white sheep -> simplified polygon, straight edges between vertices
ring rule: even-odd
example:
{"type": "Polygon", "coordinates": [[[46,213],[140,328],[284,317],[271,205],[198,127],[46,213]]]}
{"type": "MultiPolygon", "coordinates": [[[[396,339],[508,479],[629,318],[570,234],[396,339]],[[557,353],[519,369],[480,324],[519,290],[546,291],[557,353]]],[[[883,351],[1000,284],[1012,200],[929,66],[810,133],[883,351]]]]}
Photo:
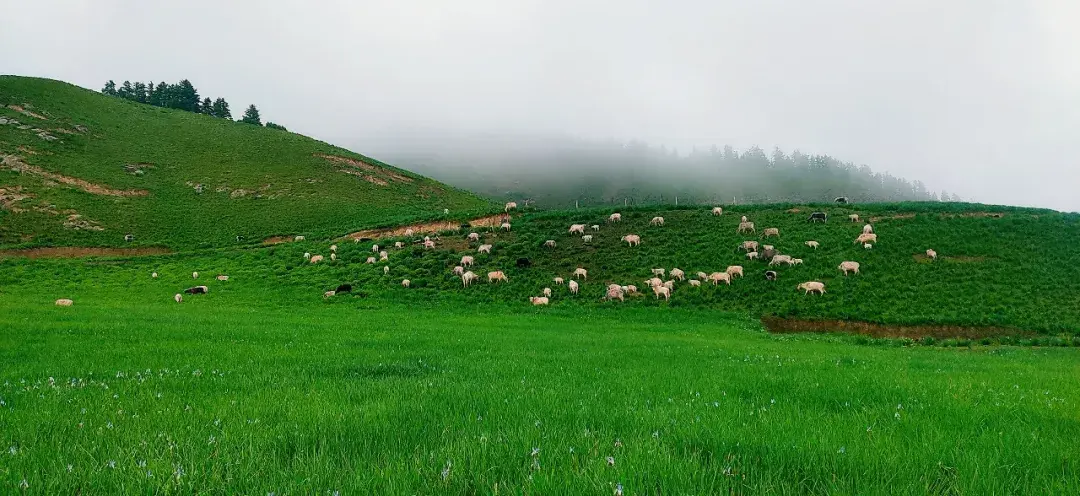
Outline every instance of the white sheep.
{"type": "Polygon", "coordinates": [[[665,300],[669,300],[671,291],[669,288],[662,285],[658,286],[654,286],[652,289],[657,300],[662,295],[664,296],[665,300]]]}
{"type": "Polygon", "coordinates": [[[793,265],[792,257],[788,255],[775,255],[770,261],[768,265],[771,266],[778,265],[782,263],[786,263],[790,266],[793,265]]]}
{"type": "Polygon", "coordinates": [[[380,251],[379,254],[380,259],[384,261],[388,259],[388,252],[386,251],[380,251]]]}
{"type": "Polygon", "coordinates": [[[504,222],[500,225],[501,229],[508,232],[511,231],[511,224],[508,222],[504,222]]]}
{"type": "Polygon", "coordinates": [[[759,255],[758,252],[754,251],[746,254],[749,260],[754,260],[758,259],[759,255]]]}
{"type": "Polygon", "coordinates": [[[756,234],[756,230],[754,224],[755,223],[743,221],[739,225],[736,233],[755,232],[756,234]]]}
{"type": "Polygon", "coordinates": [[[862,243],[864,244],[872,242],[877,242],[877,238],[876,234],[870,233],[865,233],[858,236],[853,244],[857,244],[862,243]]]}
{"type": "Polygon", "coordinates": [[[582,237],[583,243],[585,243],[587,244],[592,242],[593,238],[593,236],[591,235],[583,235],[582,237]]]}
{"type": "Polygon", "coordinates": [[[718,285],[720,281],[722,281],[729,285],[731,284],[731,277],[728,273],[724,272],[715,272],[709,275],[709,279],[713,282],[714,285],[718,285]]]}
{"type": "Polygon", "coordinates": [[[760,244],[756,241],[750,240],[742,242],[741,247],[746,252],[756,251],[760,244]]]}
{"type": "Polygon", "coordinates": [[[743,215],[740,220],[741,223],[745,223],[749,221],[748,220],[747,216],[743,215]]]}
{"type": "Polygon", "coordinates": [[[659,216],[655,217],[653,217],[650,221],[650,225],[657,226],[663,226],[664,224],[664,218],[659,216]]]}
{"type": "Polygon", "coordinates": [[[773,236],[780,237],[780,233],[778,228],[766,228],[763,232],[762,237],[768,237],[773,236]]]}
{"type": "Polygon", "coordinates": [[[336,252],[332,252],[330,255],[331,262],[332,261],[336,261],[337,257],[336,252]]]}
{"type": "Polygon", "coordinates": [[[408,237],[409,236],[413,236],[414,234],[414,230],[411,228],[407,228],[404,232],[404,236],[408,237]]]}
{"type": "Polygon", "coordinates": [[[694,279],[693,279],[689,281],[689,284],[693,287],[699,287],[701,283],[701,281],[694,279]]]}
{"type": "Polygon", "coordinates": [[[309,252],[305,252],[303,256],[303,257],[305,260],[310,259],[311,255],[309,252]]]}
{"type": "Polygon", "coordinates": [[[873,245],[869,243],[864,243],[863,247],[865,248],[863,249],[872,249],[873,247],[873,245]]]}
{"type": "Polygon", "coordinates": [[[310,259],[310,263],[315,264],[320,262],[324,260],[324,257],[321,255],[313,255],[310,259]]]}
{"type": "Polygon", "coordinates": [[[825,294],[825,286],[823,283],[816,281],[811,281],[809,282],[805,282],[798,285],[798,289],[804,290],[806,295],[813,292],[820,294],[825,294]]]}
{"type": "Polygon", "coordinates": [[[728,266],[725,271],[729,276],[733,278],[736,276],[743,277],[744,273],[742,266],[728,266]]]}
{"type": "Polygon", "coordinates": [[[663,277],[665,274],[666,270],[662,268],[655,268],[651,269],[651,271],[653,275],[655,275],[663,277]]]}
{"type": "Polygon", "coordinates": [[[640,245],[641,240],[640,236],[633,234],[629,234],[622,237],[621,240],[628,243],[628,246],[633,246],[640,245]]]}
{"type": "Polygon", "coordinates": [[[863,234],[870,234],[874,232],[871,224],[867,224],[863,226],[863,234]]]}
{"type": "Polygon", "coordinates": [[[176,303],[182,303],[183,299],[183,298],[182,294],[178,293],[176,294],[175,294],[173,298],[176,303]]]}
{"type": "Polygon", "coordinates": [[[801,265],[803,264],[803,260],[799,258],[792,258],[791,260],[791,264],[789,265],[801,265]]]}
{"type": "Polygon", "coordinates": [[[399,241],[397,242],[395,242],[394,246],[396,249],[400,249],[404,247],[404,246],[403,242],[399,241]]]}
{"type": "Polygon", "coordinates": [[[461,276],[463,275],[465,271],[464,267],[460,266],[455,266],[452,270],[453,275],[457,276],[461,276]]]}
{"type": "Polygon", "coordinates": [[[467,271],[460,275],[463,283],[463,287],[467,287],[474,281],[479,277],[471,271],[467,271]]]}
{"type": "Polygon", "coordinates": [[[193,279],[197,279],[199,275],[197,271],[192,273],[192,277],[193,279]]]}
{"type": "Polygon", "coordinates": [[[389,266],[385,266],[383,267],[384,275],[389,273],[390,272],[390,268],[389,266]]]}
{"type": "Polygon", "coordinates": [[[858,214],[850,214],[848,217],[851,222],[859,222],[860,220],[860,218],[858,214]]]}
{"type": "Polygon", "coordinates": [[[624,292],[620,287],[616,286],[614,287],[608,287],[605,298],[609,300],[617,299],[624,302],[624,292]]]}
{"type": "Polygon", "coordinates": [[[544,287],[546,288],[543,288],[542,292],[545,297],[551,297],[552,293],[552,292],[551,288],[544,287]]]}
{"type": "Polygon", "coordinates": [[[622,287],[623,291],[628,294],[635,294],[638,292],[638,288],[634,285],[627,285],[622,287]]]}
{"type": "Polygon", "coordinates": [[[816,250],[819,246],[819,243],[816,241],[810,240],[812,241],[806,241],[804,244],[807,246],[812,248],[816,250]]]}
{"type": "Polygon", "coordinates": [[[473,265],[474,261],[474,257],[466,255],[461,258],[460,265],[464,267],[470,267],[473,265]]]}
{"type": "Polygon", "coordinates": [[[937,253],[936,251],[932,249],[928,249],[927,251],[926,249],[926,256],[933,260],[937,260],[937,253]]]}
{"type": "Polygon", "coordinates": [[[712,208],[712,215],[717,216],[718,216],[722,215],[723,211],[722,207],[717,206],[712,208]]]}
{"type": "Polygon", "coordinates": [[[681,281],[685,280],[685,272],[677,268],[673,268],[669,273],[672,278],[681,281]]]}
{"type": "Polygon", "coordinates": [[[500,281],[508,282],[508,278],[506,276],[502,271],[492,271],[487,273],[487,276],[489,283],[496,283],[500,281]]]}
{"type": "Polygon", "coordinates": [[[404,279],[403,281],[402,279],[401,285],[405,288],[409,288],[411,285],[411,281],[408,279],[404,279]]]}
{"type": "Polygon", "coordinates": [[[484,244],[479,247],[477,251],[479,253],[484,253],[489,254],[491,253],[492,245],[490,244],[484,244]]]}
{"type": "Polygon", "coordinates": [[[859,262],[849,261],[843,261],[837,268],[842,271],[845,276],[847,276],[849,272],[854,272],[855,275],[859,274],[860,266],[859,262]]]}
{"type": "Polygon", "coordinates": [[[151,277],[156,279],[157,278],[159,277],[157,272],[153,272],[151,276],[151,277]]]}
{"type": "Polygon", "coordinates": [[[584,234],[585,229],[586,225],[582,224],[572,224],[569,229],[569,234],[584,234]]]}
{"type": "Polygon", "coordinates": [[[700,271],[696,273],[697,278],[701,280],[706,280],[708,276],[707,275],[705,272],[702,272],[700,271]]]}
{"type": "Polygon", "coordinates": [[[504,207],[504,212],[507,212],[512,209],[516,209],[518,206],[516,202],[507,202],[504,207]]]}
{"type": "Polygon", "coordinates": [[[564,281],[565,280],[561,277],[555,277],[553,280],[553,282],[557,285],[562,285],[564,281]]]}
{"type": "Polygon", "coordinates": [[[576,279],[580,275],[583,279],[587,280],[587,270],[579,267],[580,268],[575,269],[574,273],[573,274],[576,279]]]}
{"type": "Polygon", "coordinates": [[[545,305],[549,305],[549,298],[545,296],[546,297],[530,297],[529,300],[534,306],[545,305]]]}
{"type": "Polygon", "coordinates": [[[434,241],[429,239],[429,240],[424,241],[423,244],[424,249],[435,249],[436,247],[435,243],[434,241]]]}
{"type": "Polygon", "coordinates": [[[294,241],[297,242],[303,241],[305,240],[305,236],[299,235],[294,237],[294,241]]]}
{"type": "Polygon", "coordinates": [[[663,284],[663,281],[658,278],[654,277],[645,281],[645,284],[650,287],[654,287],[663,284]]]}
{"type": "Polygon", "coordinates": [[[591,228],[594,231],[599,231],[600,229],[600,225],[592,225],[591,228]]]}
{"type": "Polygon", "coordinates": [[[371,250],[373,254],[374,253],[378,253],[380,250],[379,245],[375,244],[376,245],[373,245],[371,250]]]}
{"type": "Polygon", "coordinates": [[[323,295],[324,299],[332,297],[336,295],[336,291],[332,290],[328,291],[325,291],[323,295]]]}
{"type": "Polygon", "coordinates": [[[219,275],[215,278],[219,281],[227,281],[229,280],[229,276],[227,275],[219,275]]]}
{"type": "Polygon", "coordinates": [[[554,249],[557,245],[555,240],[546,240],[543,246],[546,247],[554,249]]]}
{"type": "Polygon", "coordinates": [[[621,220],[621,214],[619,213],[614,213],[609,216],[608,221],[613,223],[622,221],[621,220]]]}
{"type": "Polygon", "coordinates": [[[329,246],[330,251],[335,252],[336,252],[338,247],[337,246],[336,244],[329,246]]]}
{"type": "Polygon", "coordinates": [[[368,257],[365,262],[367,264],[375,264],[376,262],[376,258],[374,257],[368,257]]]}
{"type": "Polygon", "coordinates": [[[568,284],[568,288],[572,295],[573,294],[578,294],[579,290],[579,285],[577,281],[571,280],[568,284]]]}
{"type": "Polygon", "coordinates": [[[474,232],[470,232],[467,237],[469,241],[479,241],[480,237],[479,233],[474,232]]]}

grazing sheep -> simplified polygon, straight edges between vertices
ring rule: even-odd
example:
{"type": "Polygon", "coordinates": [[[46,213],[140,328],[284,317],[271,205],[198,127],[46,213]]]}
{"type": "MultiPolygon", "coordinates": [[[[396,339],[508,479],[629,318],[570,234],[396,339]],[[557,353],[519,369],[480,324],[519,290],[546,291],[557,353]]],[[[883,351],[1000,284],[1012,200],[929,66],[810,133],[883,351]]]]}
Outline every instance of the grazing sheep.
{"type": "Polygon", "coordinates": [[[664,224],[664,218],[659,216],[655,217],[650,220],[650,225],[655,226],[663,226],[664,224]]]}
{"type": "Polygon", "coordinates": [[[562,277],[555,277],[553,280],[553,281],[556,285],[560,285],[563,284],[564,280],[562,277]]]}
{"type": "Polygon", "coordinates": [[[811,213],[808,219],[808,222],[814,222],[821,221],[827,224],[827,213],[818,211],[811,213]]]}
{"type": "Polygon", "coordinates": [[[173,298],[176,303],[180,303],[183,301],[183,297],[182,294],[178,293],[176,294],[175,294],[173,298]]]}
{"type": "Polygon", "coordinates": [[[500,225],[501,229],[508,232],[511,231],[511,224],[508,222],[504,222],[500,225]]]}
{"type": "Polygon", "coordinates": [[[823,294],[826,292],[824,284],[820,282],[814,281],[805,282],[798,285],[798,289],[805,290],[804,294],[810,294],[811,292],[815,292],[819,294],[823,294]]]}
{"type": "Polygon", "coordinates": [[[842,271],[845,276],[847,276],[849,271],[854,273],[856,275],[860,273],[860,265],[858,262],[850,261],[843,261],[837,268],[842,271]]]}
{"type": "Polygon", "coordinates": [[[778,255],[773,256],[768,265],[771,266],[778,265],[782,263],[786,263],[790,266],[793,265],[793,260],[790,256],[786,255],[778,255]]]}
{"type": "Polygon", "coordinates": [[[689,281],[689,284],[693,287],[699,287],[701,283],[701,281],[694,279],[693,279],[689,281]]]}
{"type": "Polygon", "coordinates": [[[685,272],[677,268],[673,268],[669,273],[672,278],[681,281],[685,280],[685,272]]]}
{"type": "Polygon", "coordinates": [[[741,222],[738,227],[737,232],[738,233],[753,232],[757,233],[753,222],[741,222]]]}
{"type": "Polygon", "coordinates": [[[358,237],[354,237],[356,238],[353,238],[353,242],[356,243],[358,243],[362,240],[358,237]]]}
{"type": "Polygon", "coordinates": [[[557,245],[555,240],[546,240],[543,245],[545,247],[552,248],[552,249],[556,248],[557,245]]]}
{"type": "Polygon", "coordinates": [[[507,212],[512,209],[516,209],[518,206],[516,202],[507,202],[504,208],[504,212],[507,212]]]}
{"type": "Polygon", "coordinates": [[[568,288],[572,295],[573,294],[578,294],[579,290],[579,285],[576,281],[572,280],[568,282],[568,288]]]}
{"type": "Polygon", "coordinates": [[[395,242],[394,246],[396,249],[400,249],[404,246],[403,242],[399,241],[397,242],[395,242]]]}
{"type": "Polygon", "coordinates": [[[874,232],[873,230],[873,226],[871,224],[867,224],[863,226],[863,231],[862,229],[863,234],[870,234],[874,232]]]}
{"type": "Polygon", "coordinates": [[[572,224],[569,229],[569,234],[580,234],[584,235],[586,225],[582,224],[572,224]]]}
{"type": "Polygon", "coordinates": [[[671,291],[673,291],[674,287],[674,281],[668,280],[670,281],[664,281],[663,286],[667,288],[671,291]]]}
{"type": "Polygon", "coordinates": [[[193,272],[192,275],[193,279],[197,279],[199,275],[197,271],[195,272],[193,272]]]}
{"type": "Polygon", "coordinates": [[[431,240],[430,236],[424,236],[423,241],[429,241],[431,240]]]}
{"type": "Polygon", "coordinates": [[[508,282],[506,275],[501,271],[492,271],[487,273],[487,276],[489,283],[496,283],[499,281],[508,282]]]}
{"type": "Polygon", "coordinates": [[[297,242],[303,241],[305,240],[305,236],[299,235],[294,237],[294,241],[297,242]]]}
{"type": "Polygon", "coordinates": [[[227,275],[219,275],[215,278],[219,281],[227,281],[229,280],[229,276],[227,275]]]}
{"type": "Polygon", "coordinates": [[[633,234],[629,234],[622,237],[621,240],[627,242],[629,246],[633,246],[640,245],[641,240],[640,236],[633,234]]]}
{"type": "Polygon", "coordinates": [[[552,292],[551,288],[544,287],[546,288],[543,288],[542,292],[545,297],[551,297],[552,293],[552,292]]]}
{"type": "Polygon", "coordinates": [[[456,276],[460,276],[464,274],[465,270],[462,266],[456,266],[452,269],[452,273],[456,276]]]}
{"type": "Polygon", "coordinates": [[[594,231],[599,231],[600,229],[600,225],[592,225],[591,228],[594,231]]]}
{"type": "Polygon", "coordinates": [[[741,244],[741,248],[747,252],[756,251],[759,246],[759,244],[757,241],[749,240],[745,241],[741,244]]]}
{"type": "Polygon", "coordinates": [[[469,241],[479,241],[480,237],[479,233],[474,232],[470,232],[467,237],[469,241]]]}
{"type": "Polygon", "coordinates": [[[424,249],[435,249],[436,247],[435,242],[432,240],[427,240],[423,242],[423,245],[424,249]]]}
{"type": "Polygon", "coordinates": [[[461,257],[460,265],[464,267],[470,267],[473,265],[474,261],[474,257],[472,256],[466,256],[468,255],[461,257]]]}
{"type": "Polygon", "coordinates": [[[152,278],[158,278],[158,274],[157,272],[153,272],[151,275],[152,278]]]}
{"type": "Polygon", "coordinates": [[[774,249],[766,249],[761,252],[761,258],[766,261],[771,261],[774,256],[778,255],[778,251],[774,249]]]}
{"type": "Polygon", "coordinates": [[[819,246],[819,243],[816,241],[810,240],[812,241],[806,241],[804,244],[807,246],[812,248],[816,250],[819,246]]]}
{"type": "Polygon", "coordinates": [[[791,261],[790,265],[799,265],[803,264],[803,260],[798,258],[792,258],[791,261]]]}
{"type": "Polygon", "coordinates": [[[380,259],[383,260],[387,260],[388,258],[388,252],[386,251],[380,251],[379,254],[380,259]]]}
{"type": "Polygon", "coordinates": [[[380,249],[379,245],[375,244],[376,245],[373,245],[371,250],[373,254],[374,253],[378,253],[380,250],[380,249]]]}
{"type": "Polygon", "coordinates": [[[414,235],[414,232],[412,228],[407,228],[404,233],[404,236],[410,236],[414,235]]]}
{"type": "Polygon", "coordinates": [[[652,289],[657,300],[662,295],[664,296],[665,300],[669,300],[671,291],[669,288],[661,285],[662,286],[654,286],[652,289]]]}
{"type": "Polygon", "coordinates": [[[402,279],[401,285],[405,288],[409,288],[411,285],[411,281],[408,279],[404,279],[403,281],[402,279]]]}
{"type": "Polygon", "coordinates": [[[529,300],[534,306],[545,305],[549,305],[549,298],[545,296],[546,297],[530,297],[529,300]]]}
{"type": "Polygon", "coordinates": [[[384,275],[389,273],[390,272],[390,268],[389,266],[385,266],[383,267],[384,275]]]}
{"type": "Polygon", "coordinates": [[[849,203],[849,201],[847,197],[840,196],[842,197],[835,197],[834,201],[839,204],[845,204],[849,203]]]}
{"type": "Polygon", "coordinates": [[[860,218],[858,214],[850,214],[848,217],[851,222],[859,222],[860,220],[860,218]]]}
{"type": "Polygon", "coordinates": [[[645,281],[645,284],[650,287],[658,286],[663,284],[663,281],[658,278],[654,277],[645,281]]]}
{"type": "Polygon", "coordinates": [[[764,251],[775,251],[775,247],[772,245],[764,245],[762,247],[764,251]]]}
{"type": "Polygon", "coordinates": [[[778,228],[766,228],[763,232],[762,237],[764,238],[773,236],[780,237],[780,233],[778,228]]]}
{"type": "Polygon", "coordinates": [[[492,245],[490,244],[484,244],[479,247],[477,251],[479,253],[484,253],[489,254],[491,253],[492,245]]]}
{"type": "Polygon", "coordinates": [[[574,273],[573,274],[576,279],[579,275],[580,276],[586,280],[587,280],[587,270],[579,267],[580,268],[575,269],[574,273]]]}
{"type": "Polygon", "coordinates": [[[326,299],[335,296],[336,292],[332,290],[324,292],[323,296],[325,300],[326,299]]]}
{"type": "Polygon", "coordinates": [[[734,278],[735,276],[744,277],[743,267],[741,266],[728,266],[725,272],[731,277],[734,278]]]}
{"type": "Polygon", "coordinates": [[[73,304],[73,300],[69,299],[58,299],[54,302],[56,306],[72,306],[73,304]]]}
{"type": "Polygon", "coordinates": [[[608,221],[613,223],[622,221],[621,220],[621,214],[619,213],[614,213],[609,216],[608,221]]]}
{"type": "Polygon", "coordinates": [[[724,272],[715,272],[709,275],[709,279],[713,282],[714,285],[718,285],[719,281],[724,281],[727,285],[731,285],[731,277],[728,273],[724,272]]]}
{"type": "Polygon", "coordinates": [[[927,251],[926,249],[926,256],[933,260],[937,260],[937,253],[936,251],[932,249],[928,249],[927,251]]]}
{"type": "Polygon", "coordinates": [[[625,301],[624,297],[624,293],[620,286],[614,286],[607,289],[605,298],[609,300],[617,299],[621,302],[625,301]]]}
{"type": "Polygon", "coordinates": [[[365,263],[370,264],[375,264],[376,262],[376,258],[374,257],[368,257],[365,262],[365,263]]]}
{"type": "Polygon", "coordinates": [[[332,252],[330,255],[331,262],[332,261],[336,261],[337,257],[336,252],[332,252]]]}
{"type": "Polygon", "coordinates": [[[777,272],[770,270],[769,270],[765,272],[765,276],[767,280],[772,281],[776,280],[778,276],[777,272]]]}
{"type": "Polygon", "coordinates": [[[746,254],[749,260],[754,260],[758,259],[759,255],[759,253],[755,251],[746,254]]]}
{"type": "Polygon", "coordinates": [[[330,251],[335,252],[336,252],[338,247],[337,246],[336,244],[329,246],[330,251]]]}
{"type": "Polygon", "coordinates": [[[196,286],[194,287],[188,288],[184,290],[184,293],[189,294],[208,294],[208,286],[196,286]]]}
{"type": "Polygon", "coordinates": [[[700,272],[700,271],[696,273],[697,278],[701,280],[706,280],[708,276],[707,275],[705,272],[700,272]]]}
{"type": "Polygon", "coordinates": [[[877,238],[876,234],[870,233],[864,233],[857,238],[853,244],[877,242],[877,238]]]}
{"type": "Polygon", "coordinates": [[[582,237],[583,243],[591,243],[593,236],[591,235],[583,235],[582,237]]]}
{"type": "Polygon", "coordinates": [[[872,249],[873,247],[873,245],[869,243],[864,243],[863,247],[865,248],[863,249],[872,249]]]}
{"type": "Polygon", "coordinates": [[[623,286],[622,289],[628,294],[634,294],[638,293],[638,288],[634,285],[626,285],[628,286],[623,286]]]}
{"type": "Polygon", "coordinates": [[[468,272],[463,273],[461,277],[463,283],[463,287],[467,287],[474,281],[479,277],[471,271],[466,271],[468,272]]]}
{"type": "Polygon", "coordinates": [[[747,216],[743,215],[740,220],[741,223],[745,223],[749,221],[748,220],[747,216]]]}
{"type": "Polygon", "coordinates": [[[651,269],[651,271],[653,275],[655,275],[663,277],[665,274],[666,270],[662,268],[655,268],[651,269]]]}
{"type": "Polygon", "coordinates": [[[718,207],[713,207],[711,212],[713,216],[718,216],[722,215],[723,211],[722,207],[716,206],[718,207]]]}

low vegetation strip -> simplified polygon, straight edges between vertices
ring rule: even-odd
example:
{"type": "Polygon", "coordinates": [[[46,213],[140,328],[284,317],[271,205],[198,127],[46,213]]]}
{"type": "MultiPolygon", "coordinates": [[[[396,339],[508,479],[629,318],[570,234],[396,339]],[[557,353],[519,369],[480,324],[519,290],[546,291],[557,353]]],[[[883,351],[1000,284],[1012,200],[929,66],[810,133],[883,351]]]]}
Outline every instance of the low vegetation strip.
{"type": "Polygon", "coordinates": [[[80,189],[88,193],[98,195],[122,197],[135,197],[146,196],[150,193],[145,190],[122,190],[100,185],[81,179],[47,171],[39,167],[25,163],[21,158],[13,155],[2,155],[0,161],[3,166],[12,170],[41,177],[80,189]]]}
{"type": "Polygon", "coordinates": [[[833,320],[825,321],[763,317],[760,321],[769,332],[786,334],[809,333],[838,333],[853,334],[883,338],[899,338],[920,339],[928,337],[939,339],[958,338],[973,339],[1012,337],[1028,337],[1036,335],[1036,333],[1014,328],[994,327],[931,325],[889,325],[866,322],[833,320]]]}
{"type": "Polygon", "coordinates": [[[33,259],[46,258],[71,258],[94,257],[126,257],[139,256],[162,255],[173,253],[168,248],[160,247],[122,248],[66,247],[40,247],[36,248],[0,250],[0,257],[20,257],[33,259]]]}

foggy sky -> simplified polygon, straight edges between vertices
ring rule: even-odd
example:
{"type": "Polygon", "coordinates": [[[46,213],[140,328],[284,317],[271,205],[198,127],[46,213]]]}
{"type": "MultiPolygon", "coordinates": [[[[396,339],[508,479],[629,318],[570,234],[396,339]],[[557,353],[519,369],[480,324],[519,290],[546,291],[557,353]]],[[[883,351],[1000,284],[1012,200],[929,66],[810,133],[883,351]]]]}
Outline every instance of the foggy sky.
{"type": "Polygon", "coordinates": [[[1080,55],[1080,32],[1071,27],[1080,17],[1080,3],[1073,0],[909,0],[888,2],[859,0],[530,0],[240,1],[0,0],[0,73],[51,77],[98,90],[105,80],[192,80],[204,96],[225,96],[237,117],[249,103],[257,103],[264,118],[286,125],[291,130],[345,146],[360,142],[379,149],[382,138],[420,128],[460,132],[557,133],[592,139],[638,139],[687,151],[694,145],[772,146],[831,155],[962,195],[966,200],[1080,210],[1080,55]]]}

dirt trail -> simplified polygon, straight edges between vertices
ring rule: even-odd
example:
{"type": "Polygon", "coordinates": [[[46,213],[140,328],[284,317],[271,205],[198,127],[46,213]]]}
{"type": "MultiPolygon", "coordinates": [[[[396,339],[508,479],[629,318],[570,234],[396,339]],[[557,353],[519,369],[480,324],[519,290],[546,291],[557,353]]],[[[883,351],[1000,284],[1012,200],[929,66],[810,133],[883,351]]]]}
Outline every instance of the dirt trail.
{"type": "MultiPolygon", "coordinates": [[[[362,160],[333,155],[323,154],[315,154],[315,156],[325,159],[333,163],[347,165],[375,174],[384,175],[397,182],[412,183],[413,179],[394,172],[384,167],[371,164],[362,160]]],[[[382,179],[371,176],[365,176],[354,171],[344,170],[340,171],[359,176],[372,183],[384,186],[387,185],[382,179]]]]}
{"type": "Polygon", "coordinates": [[[863,335],[875,337],[920,339],[927,336],[939,339],[956,338],[979,339],[986,337],[1023,336],[1035,335],[1034,333],[1016,329],[1000,327],[938,326],[925,325],[913,326],[875,324],[866,322],[829,320],[821,321],[814,321],[773,317],[764,317],[760,320],[769,332],[785,334],[796,333],[823,333],[834,332],[863,335]]]}
{"type": "Polygon", "coordinates": [[[131,256],[160,255],[173,253],[169,249],[158,247],[136,248],[102,248],[80,247],[43,247],[37,248],[6,250],[0,250],[0,257],[24,257],[33,259],[42,258],[73,258],[99,256],[116,256],[120,257],[131,256]]]}
{"type": "Polygon", "coordinates": [[[899,220],[916,218],[914,213],[902,213],[900,214],[891,215],[883,216],[874,216],[869,219],[869,222],[874,223],[882,220],[891,219],[899,220]]]}
{"type": "MultiPolygon", "coordinates": [[[[351,233],[337,239],[338,241],[352,239],[377,239],[391,237],[404,237],[407,230],[412,230],[415,235],[430,234],[448,230],[460,230],[461,221],[444,221],[420,223],[395,227],[365,230],[351,233]]],[[[476,228],[492,228],[497,227],[504,221],[505,213],[469,220],[469,224],[476,228]]],[[[263,244],[269,245],[290,242],[294,241],[294,236],[274,236],[263,240],[263,244]]]]}
{"type": "Polygon", "coordinates": [[[35,118],[43,120],[48,120],[47,117],[28,110],[22,106],[16,105],[8,105],[8,108],[26,116],[35,118]]]}
{"type": "Polygon", "coordinates": [[[145,190],[124,190],[114,189],[99,185],[80,179],[49,172],[38,167],[27,164],[18,157],[13,155],[2,155],[0,162],[6,167],[21,172],[40,176],[64,184],[76,187],[92,194],[123,197],[137,197],[146,196],[150,193],[145,190]]]}

